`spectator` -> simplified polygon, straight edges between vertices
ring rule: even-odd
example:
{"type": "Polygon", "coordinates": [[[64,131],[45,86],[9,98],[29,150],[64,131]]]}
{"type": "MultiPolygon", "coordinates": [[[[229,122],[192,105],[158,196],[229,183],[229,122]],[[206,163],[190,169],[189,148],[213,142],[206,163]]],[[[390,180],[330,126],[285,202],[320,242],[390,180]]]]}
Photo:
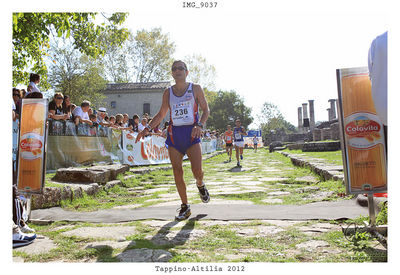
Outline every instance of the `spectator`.
{"type": "Polygon", "coordinates": [[[73,114],[75,125],[77,125],[80,123],[86,123],[90,125],[92,125],[92,123],[90,120],[88,112],[90,108],[90,102],[86,100],[84,100],[81,104],[81,106],[74,109],[73,114]]]}
{"type": "Polygon", "coordinates": [[[30,97],[29,95],[33,93],[41,93],[38,87],[37,88],[37,84],[39,84],[40,80],[40,75],[33,73],[31,73],[30,76],[30,83],[28,84],[26,96],[29,96],[30,98],[41,98],[37,95],[33,96],[31,95],[30,97]]]}
{"type": "Polygon", "coordinates": [[[126,112],[124,115],[123,113],[123,127],[125,128],[129,128],[131,131],[133,127],[129,125],[129,116],[126,112]]]}
{"type": "Polygon", "coordinates": [[[115,120],[115,125],[119,126],[117,127],[122,127],[123,125],[123,116],[122,114],[118,114],[115,116],[116,122],[115,120]]]}
{"type": "MultiPolygon", "coordinates": [[[[74,114],[73,113],[73,112],[77,106],[75,104],[71,104],[71,114],[74,114]]],[[[72,116],[73,116],[74,115],[72,115],[72,116]]]]}
{"type": "Polygon", "coordinates": [[[164,127],[162,131],[162,137],[166,138],[167,137],[167,133],[169,125],[169,123],[167,120],[164,124],[164,127]]]}
{"type": "Polygon", "coordinates": [[[68,114],[68,118],[71,119],[72,117],[72,105],[70,99],[71,98],[67,95],[64,95],[64,99],[62,104],[64,111],[68,114]]]}
{"type": "Polygon", "coordinates": [[[134,114],[132,118],[132,120],[130,120],[130,122],[129,126],[132,126],[132,130],[135,132],[139,132],[138,125],[139,127],[139,121],[140,119],[138,115],[136,114],[134,114]]]}
{"type": "Polygon", "coordinates": [[[21,98],[25,98],[26,94],[27,93],[25,89],[21,89],[20,92],[21,90],[21,98]]]}
{"type": "Polygon", "coordinates": [[[115,116],[110,116],[109,121],[110,127],[116,128],[115,124],[116,120],[115,116]]]}
{"type": "Polygon", "coordinates": [[[88,115],[90,115],[94,113],[92,108],[90,107],[88,111],[88,115]]]}
{"type": "Polygon", "coordinates": [[[14,120],[19,119],[21,107],[21,92],[19,89],[15,88],[14,87],[12,93],[13,97],[13,121],[16,121],[14,120]]]}
{"type": "Polygon", "coordinates": [[[138,125],[138,128],[139,132],[143,131],[147,125],[147,118],[144,116],[143,115],[141,123],[138,125]]]}
{"type": "Polygon", "coordinates": [[[119,127],[117,128],[120,130],[131,130],[131,128],[129,127],[124,127],[124,116],[121,114],[117,114],[115,118],[116,118],[116,120],[115,125],[119,127]]]}
{"type": "Polygon", "coordinates": [[[109,123],[107,122],[108,118],[108,116],[106,121],[106,108],[102,107],[101,106],[98,110],[97,115],[97,123],[102,126],[109,126],[109,123]]]}
{"type": "Polygon", "coordinates": [[[107,115],[105,115],[104,120],[106,122],[109,124],[109,116],[107,115]]]}
{"type": "Polygon", "coordinates": [[[55,120],[67,120],[69,117],[66,111],[63,107],[63,103],[64,97],[62,93],[55,93],[53,99],[49,104],[48,106],[49,114],[49,118],[51,118],[55,120]]]}
{"type": "Polygon", "coordinates": [[[92,126],[95,127],[97,127],[99,125],[97,121],[97,118],[95,114],[91,114],[90,113],[89,118],[92,123],[92,126]]]}

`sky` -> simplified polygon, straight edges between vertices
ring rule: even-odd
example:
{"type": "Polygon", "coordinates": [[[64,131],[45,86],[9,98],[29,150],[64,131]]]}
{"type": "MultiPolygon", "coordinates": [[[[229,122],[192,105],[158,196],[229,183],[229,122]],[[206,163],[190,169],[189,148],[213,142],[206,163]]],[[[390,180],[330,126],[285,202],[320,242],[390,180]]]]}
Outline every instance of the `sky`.
{"type": "Polygon", "coordinates": [[[367,66],[368,49],[373,39],[378,35],[388,30],[390,24],[387,9],[371,9],[364,10],[341,1],[335,1],[335,6],[319,6],[313,1],[307,8],[307,1],[301,1],[304,5],[297,6],[294,1],[282,1],[283,5],[266,1],[236,1],[218,0],[216,8],[200,9],[183,7],[183,1],[165,1],[169,4],[150,5],[151,1],[146,4],[134,5],[126,10],[130,13],[124,26],[135,32],[141,29],[149,30],[155,27],[161,27],[163,32],[167,33],[176,46],[175,58],[179,59],[194,53],[204,56],[208,63],[214,65],[217,71],[216,86],[218,90],[234,90],[242,96],[246,105],[252,108],[252,113],[255,120],[251,127],[257,127],[257,117],[264,102],[271,102],[277,106],[287,120],[297,127],[297,108],[314,99],[316,121],[328,121],[329,98],[337,98],[336,69],[341,68],[367,66]]]}

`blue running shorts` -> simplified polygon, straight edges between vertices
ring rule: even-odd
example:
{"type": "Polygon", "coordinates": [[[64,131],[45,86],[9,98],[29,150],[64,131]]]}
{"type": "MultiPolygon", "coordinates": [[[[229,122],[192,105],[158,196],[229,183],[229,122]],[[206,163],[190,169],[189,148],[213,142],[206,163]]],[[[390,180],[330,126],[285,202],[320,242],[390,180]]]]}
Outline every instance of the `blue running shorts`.
{"type": "Polygon", "coordinates": [[[166,142],[165,143],[168,149],[169,145],[170,146],[176,149],[181,153],[185,155],[188,148],[195,144],[200,143],[200,138],[192,138],[191,136],[192,130],[194,126],[193,125],[181,126],[176,126],[170,125],[168,129],[166,142]]]}

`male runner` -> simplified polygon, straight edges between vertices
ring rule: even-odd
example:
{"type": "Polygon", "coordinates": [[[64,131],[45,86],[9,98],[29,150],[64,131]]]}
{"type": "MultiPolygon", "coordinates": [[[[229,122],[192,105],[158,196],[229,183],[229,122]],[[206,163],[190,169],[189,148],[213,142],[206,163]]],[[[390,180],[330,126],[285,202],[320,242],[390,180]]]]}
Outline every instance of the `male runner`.
{"type": "Polygon", "coordinates": [[[235,122],[236,127],[234,129],[234,144],[236,153],[237,165],[238,167],[242,167],[240,164],[239,156],[240,154],[240,159],[243,160],[243,156],[244,140],[243,136],[246,135],[247,135],[247,133],[244,128],[244,127],[241,126],[241,122],[238,118],[235,122]]]}
{"type": "Polygon", "coordinates": [[[189,72],[185,63],[179,60],[174,62],[172,66],[172,75],[176,84],[168,88],[164,91],[162,104],[158,113],[144,130],[137,135],[136,142],[146,135],[163,120],[169,109],[170,113],[170,121],[167,135],[166,144],[172,166],[177,189],[182,202],[179,213],[175,218],[178,220],[185,220],[191,215],[190,206],[187,199],[186,186],[183,175],[182,161],[185,154],[188,156],[200,195],[201,200],[205,203],[209,202],[210,197],[203,181],[202,156],[200,141],[203,125],[207,120],[209,113],[209,108],[202,89],[200,85],[186,82],[186,78],[189,72]],[[198,105],[203,113],[199,120],[198,105]]]}
{"type": "Polygon", "coordinates": [[[233,145],[233,132],[230,125],[227,125],[227,130],[224,134],[224,138],[226,146],[226,151],[229,157],[229,162],[231,162],[232,151],[233,145]]]}
{"type": "Polygon", "coordinates": [[[253,138],[253,145],[255,154],[257,152],[258,140],[257,136],[255,134],[253,138]]]}

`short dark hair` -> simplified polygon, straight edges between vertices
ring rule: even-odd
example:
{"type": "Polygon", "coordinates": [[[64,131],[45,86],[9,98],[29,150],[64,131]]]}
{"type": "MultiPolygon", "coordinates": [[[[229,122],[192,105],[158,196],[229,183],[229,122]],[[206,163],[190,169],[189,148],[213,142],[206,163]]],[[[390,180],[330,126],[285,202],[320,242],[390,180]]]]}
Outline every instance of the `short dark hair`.
{"type": "Polygon", "coordinates": [[[31,73],[30,76],[30,82],[35,82],[36,80],[40,80],[40,75],[39,74],[31,73]]]}
{"type": "Polygon", "coordinates": [[[187,67],[186,63],[184,61],[180,60],[175,60],[172,65],[171,68],[177,63],[179,63],[177,62],[183,63],[183,64],[185,68],[185,70],[188,70],[187,67]]]}

